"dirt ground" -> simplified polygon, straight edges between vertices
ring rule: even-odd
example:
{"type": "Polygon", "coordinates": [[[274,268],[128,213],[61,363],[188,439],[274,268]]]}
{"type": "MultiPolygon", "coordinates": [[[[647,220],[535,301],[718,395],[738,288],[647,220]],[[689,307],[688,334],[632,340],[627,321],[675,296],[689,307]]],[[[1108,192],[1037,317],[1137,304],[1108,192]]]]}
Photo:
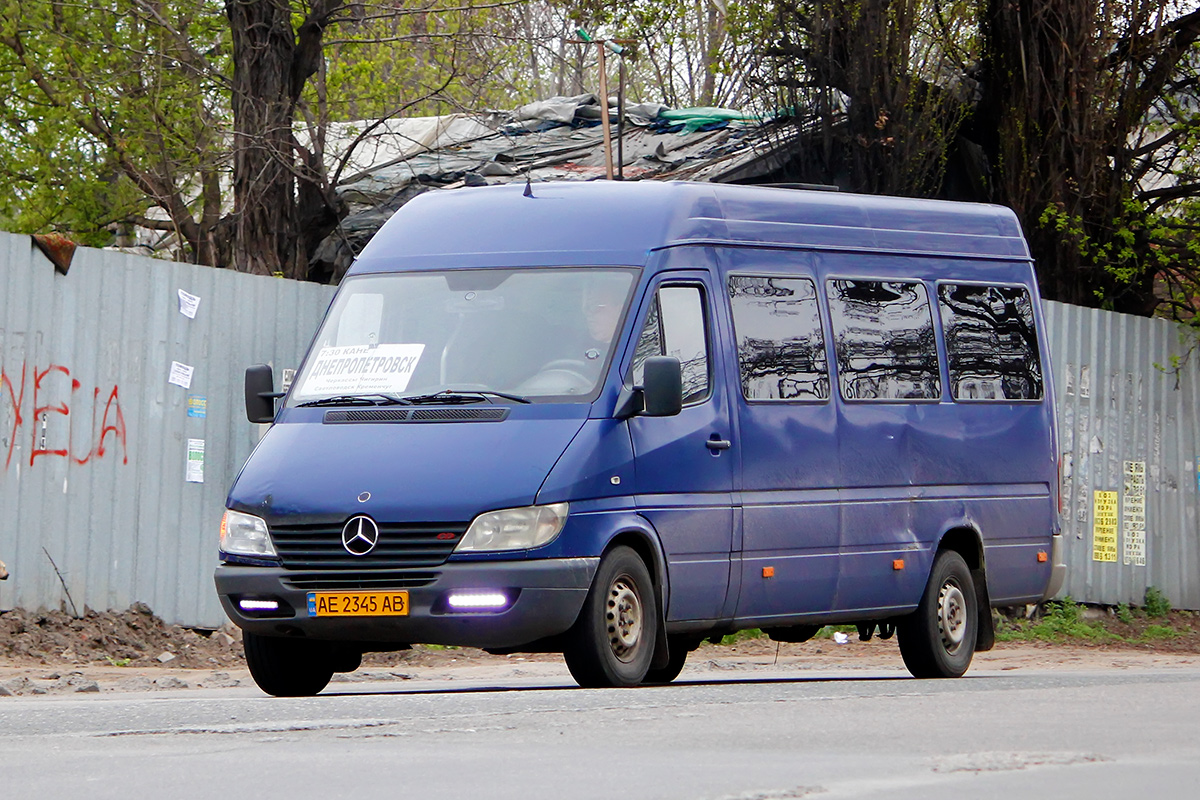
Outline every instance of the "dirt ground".
{"type": "MultiPolygon", "coordinates": [[[[242,656],[240,632],[232,624],[213,632],[163,624],[145,605],[136,604],[125,612],[86,612],[81,619],[59,611],[0,611],[0,696],[110,691],[156,691],[253,685],[242,656]]],[[[1200,618],[1189,612],[1173,612],[1165,618],[1149,619],[1141,615],[1122,623],[1110,610],[1088,609],[1086,618],[1116,636],[1097,640],[1074,637],[1065,642],[1000,641],[993,651],[977,654],[971,670],[1172,668],[1200,666],[1200,618]]],[[[741,638],[730,644],[706,644],[690,655],[682,679],[716,679],[731,672],[786,671],[904,670],[895,640],[862,641],[852,632],[833,638],[828,634],[803,644],[780,644],[765,638],[741,638]]],[[[358,672],[335,676],[335,682],[418,680],[495,680],[525,676],[561,679],[569,677],[560,655],[493,656],[472,648],[416,647],[404,652],[368,655],[358,672]]],[[[1010,632],[1032,623],[1005,623],[1010,632]]]]}

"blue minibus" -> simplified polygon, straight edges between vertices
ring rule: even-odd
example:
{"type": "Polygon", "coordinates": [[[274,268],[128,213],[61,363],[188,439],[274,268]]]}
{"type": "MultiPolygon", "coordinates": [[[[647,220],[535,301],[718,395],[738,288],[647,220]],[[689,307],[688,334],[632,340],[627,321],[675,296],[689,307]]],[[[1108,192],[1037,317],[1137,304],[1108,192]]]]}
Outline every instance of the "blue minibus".
{"type": "Polygon", "coordinates": [[[903,663],[917,677],[958,677],[994,640],[991,608],[1037,602],[1059,591],[1064,573],[1058,524],[1059,469],[1050,365],[1034,267],[1014,213],[992,206],[790,189],[677,182],[588,182],[511,185],[428,192],[407,203],[385,224],[351,266],[286,394],[277,392],[269,365],[246,370],[246,409],[251,422],[271,423],[229,492],[214,582],[225,611],[243,631],[248,668],[263,691],[284,696],[316,694],[336,673],[357,669],[363,654],[425,644],[472,646],[496,653],[558,652],[580,686],[611,687],[670,682],[701,642],[754,627],[781,642],[803,642],[829,624],[856,625],[861,638],[896,636],[903,663]]]}

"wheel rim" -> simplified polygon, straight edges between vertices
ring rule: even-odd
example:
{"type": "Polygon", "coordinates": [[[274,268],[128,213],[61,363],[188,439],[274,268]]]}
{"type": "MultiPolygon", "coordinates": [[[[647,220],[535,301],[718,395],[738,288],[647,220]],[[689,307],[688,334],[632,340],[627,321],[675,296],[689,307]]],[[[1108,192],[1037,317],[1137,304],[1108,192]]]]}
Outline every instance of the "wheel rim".
{"type": "Polygon", "coordinates": [[[968,626],[966,598],[956,582],[948,581],[941,587],[938,600],[938,625],[940,637],[944,647],[949,654],[955,654],[964,643],[968,626]]]}
{"type": "Polygon", "coordinates": [[[611,649],[615,657],[622,662],[628,662],[632,660],[640,642],[644,622],[642,605],[635,585],[628,576],[623,575],[616,578],[609,589],[606,606],[606,625],[611,649]]]}

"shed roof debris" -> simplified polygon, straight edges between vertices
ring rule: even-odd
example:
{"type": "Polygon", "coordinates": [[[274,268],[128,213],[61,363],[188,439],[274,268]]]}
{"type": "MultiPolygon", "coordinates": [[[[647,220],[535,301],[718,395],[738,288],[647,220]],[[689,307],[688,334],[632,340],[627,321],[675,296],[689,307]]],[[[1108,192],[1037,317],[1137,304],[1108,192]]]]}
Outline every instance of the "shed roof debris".
{"type": "MultiPolygon", "coordinates": [[[[336,190],[350,210],[337,229],[320,244],[312,259],[312,271],[338,281],[369,239],[398,208],[421,192],[501,183],[593,180],[606,176],[600,104],[593,94],[571,97],[555,97],[525,105],[510,114],[493,113],[484,117],[461,115],[396,120],[344,128],[338,136],[355,144],[350,161],[358,171],[338,178],[336,190]]],[[[706,108],[672,110],[658,103],[626,104],[622,129],[617,137],[617,109],[612,108],[613,162],[625,180],[684,180],[735,183],[761,182],[780,171],[796,154],[800,145],[799,123],[789,118],[767,119],[728,109],[706,108]]]]}

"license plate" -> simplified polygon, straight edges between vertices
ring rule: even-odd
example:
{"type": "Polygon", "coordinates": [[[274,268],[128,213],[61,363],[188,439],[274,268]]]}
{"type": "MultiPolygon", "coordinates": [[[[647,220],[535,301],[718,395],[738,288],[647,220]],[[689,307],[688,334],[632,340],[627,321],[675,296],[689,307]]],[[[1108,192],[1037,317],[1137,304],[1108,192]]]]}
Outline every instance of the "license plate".
{"type": "Polygon", "coordinates": [[[313,617],[344,616],[405,616],[409,614],[408,591],[392,591],[390,592],[311,592],[307,594],[308,616],[313,617]]]}

